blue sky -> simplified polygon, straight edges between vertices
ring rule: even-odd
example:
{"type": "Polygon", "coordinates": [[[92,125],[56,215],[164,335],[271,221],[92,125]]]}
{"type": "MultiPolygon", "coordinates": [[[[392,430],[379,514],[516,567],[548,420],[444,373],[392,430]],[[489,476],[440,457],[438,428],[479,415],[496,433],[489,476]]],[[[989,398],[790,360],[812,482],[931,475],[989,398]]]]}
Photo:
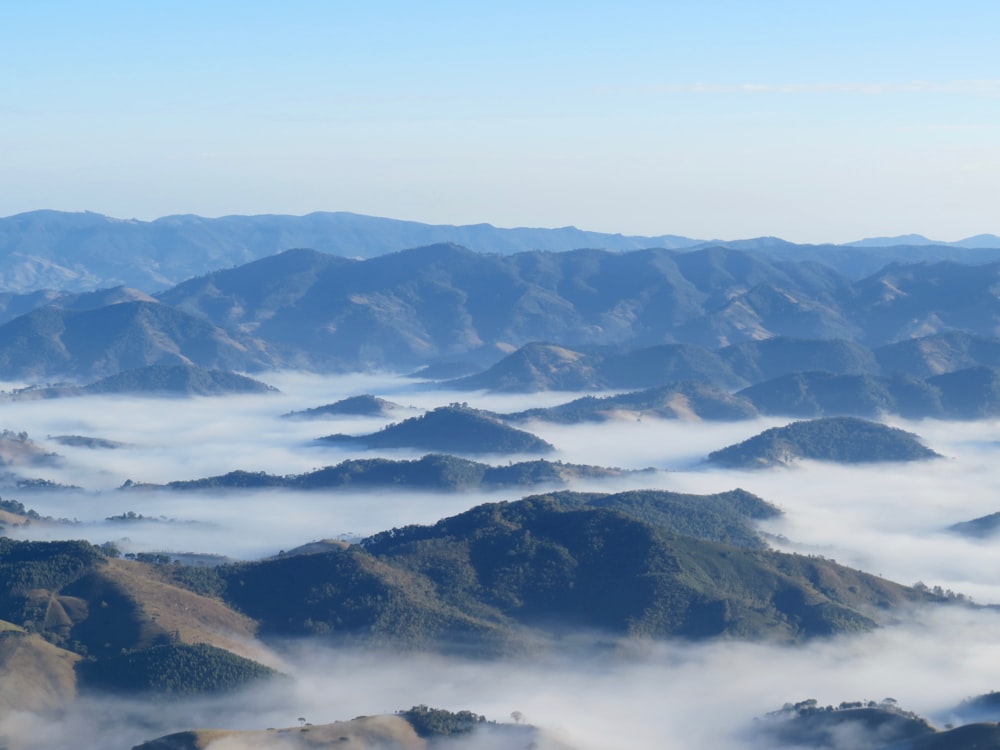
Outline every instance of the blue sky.
{"type": "Polygon", "coordinates": [[[1000,229],[1000,3],[983,1],[783,2],[723,0],[601,3],[315,2],[41,2],[7,7],[0,16],[0,216],[40,208],[95,211],[119,217],[148,219],[173,213],[215,215],[343,210],[436,223],[491,223],[501,226],[564,226],[636,234],[672,233],[708,239],[776,235],[795,241],[835,241],[916,232],[947,241],[1000,229]]]}

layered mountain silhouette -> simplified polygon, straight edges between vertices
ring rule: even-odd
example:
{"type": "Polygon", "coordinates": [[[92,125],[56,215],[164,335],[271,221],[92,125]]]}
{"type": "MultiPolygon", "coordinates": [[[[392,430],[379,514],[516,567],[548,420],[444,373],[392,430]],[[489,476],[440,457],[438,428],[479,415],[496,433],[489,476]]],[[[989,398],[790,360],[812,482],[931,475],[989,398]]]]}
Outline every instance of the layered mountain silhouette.
{"type": "Polygon", "coordinates": [[[990,289],[1000,281],[1000,263],[971,266],[945,261],[932,264],[891,265],[859,281],[821,265],[728,248],[638,250],[618,253],[601,250],[490,255],[444,243],[357,261],[312,250],[292,250],[186,281],[157,294],[158,305],[134,290],[120,288],[99,293],[59,295],[32,293],[5,297],[7,322],[0,327],[0,377],[24,379],[107,375],[121,369],[171,361],[244,371],[278,367],[330,371],[384,368],[409,371],[427,365],[491,364],[532,342],[547,341],[550,347],[508,362],[491,374],[496,388],[526,388],[532,379],[560,388],[647,387],[673,380],[708,377],[717,385],[737,387],[788,372],[819,369],[876,375],[901,370],[924,376],[975,364],[996,365],[1000,303],[990,289]],[[922,338],[925,344],[907,347],[903,341],[922,338]],[[632,360],[627,351],[650,349],[632,360]]]}
{"type": "Polygon", "coordinates": [[[300,216],[267,215],[208,218],[191,215],[166,216],[150,222],[91,214],[41,210],[0,218],[0,273],[7,291],[32,291],[47,288],[81,291],[120,283],[153,292],[220,268],[236,266],[291,248],[306,247],[346,257],[368,258],[408,248],[447,242],[460,244],[480,252],[509,254],[538,250],[558,253],[586,247],[625,251],[649,248],[685,249],[715,245],[770,254],[777,258],[824,262],[856,278],[892,261],[933,261],[948,258],[977,263],[999,259],[1000,238],[986,234],[954,243],[937,243],[915,235],[860,241],[852,246],[797,245],[774,238],[708,242],[674,235],[636,236],[591,232],[571,227],[552,229],[521,228],[504,229],[485,224],[459,226],[426,224],[341,212],[321,212],[300,216]]]}

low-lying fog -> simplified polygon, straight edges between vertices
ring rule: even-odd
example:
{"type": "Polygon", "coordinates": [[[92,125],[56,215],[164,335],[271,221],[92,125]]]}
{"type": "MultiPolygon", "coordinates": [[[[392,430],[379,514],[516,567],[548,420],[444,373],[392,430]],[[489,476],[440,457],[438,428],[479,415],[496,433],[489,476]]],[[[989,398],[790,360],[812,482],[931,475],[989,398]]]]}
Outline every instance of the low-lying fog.
{"type": "MultiPolygon", "coordinates": [[[[295,652],[288,657],[296,688],[265,695],[183,705],[154,721],[139,703],[129,709],[148,722],[139,735],[111,719],[129,714],[119,705],[80,704],[66,723],[48,727],[55,732],[86,731],[120,744],[196,725],[254,728],[292,725],[300,715],[315,723],[427,704],[455,710],[469,709],[503,721],[516,709],[528,720],[556,730],[579,748],[741,747],[729,737],[758,715],[804,697],[835,704],[843,700],[897,698],[902,706],[945,720],[944,709],[970,695],[1000,688],[994,667],[1000,657],[1000,616],[990,612],[930,611],[875,633],[790,648],[734,643],[644,645],[639,653],[607,653],[582,659],[484,664],[428,657],[382,657],[338,650],[295,652]]],[[[17,469],[22,475],[81,486],[83,491],[4,491],[42,514],[80,520],[73,526],[36,525],[7,531],[20,539],[80,538],[119,542],[127,551],[209,552],[251,560],[324,537],[358,536],[409,523],[429,523],[487,500],[516,499],[525,493],[304,492],[204,493],[118,491],[124,480],[159,483],[218,475],[237,469],[294,475],[357,456],[418,457],[417,451],[363,452],[311,444],[313,438],[336,432],[361,433],[376,430],[391,420],[354,417],[303,421],[278,418],[285,413],[369,392],[406,406],[429,408],[455,401],[502,412],[563,403],[574,394],[503,395],[422,390],[401,378],[360,376],[333,378],[277,374],[262,379],[282,389],[280,395],[184,400],[92,397],[6,404],[2,428],[21,432],[64,458],[58,465],[17,469]],[[60,435],[98,437],[128,444],[117,450],[67,447],[47,438],[60,435]],[[172,522],[112,523],[103,519],[130,511],[172,522]]],[[[783,508],[785,516],[764,526],[778,548],[824,556],[906,584],[922,581],[971,596],[977,603],[1000,603],[1000,539],[970,540],[942,531],[947,525],[1000,511],[1000,423],[891,422],[918,434],[945,459],[916,464],[841,467],[810,463],[793,468],[743,473],[709,468],[699,462],[706,454],[789,419],[717,424],[648,420],[571,426],[534,423],[524,427],[557,446],[556,461],[661,470],[602,485],[592,484],[572,489],[647,487],[701,493],[742,487],[783,508]]],[[[477,457],[480,461],[506,463],[511,457],[477,457]]]]}
{"type": "MultiPolygon", "coordinates": [[[[493,720],[508,721],[514,711],[577,750],[690,750],[694,749],[773,750],[773,745],[753,734],[756,719],[788,702],[814,698],[823,706],[849,700],[893,698],[941,726],[954,719],[951,709],[962,699],[998,686],[995,664],[1000,657],[997,615],[960,609],[939,608],[922,611],[905,624],[851,637],[842,637],[793,648],[725,641],[704,644],[640,643],[612,652],[595,652],[485,663],[426,655],[387,655],[301,644],[290,646],[285,665],[294,682],[211,699],[170,702],[91,698],[79,700],[60,720],[23,714],[0,720],[0,735],[21,737],[16,750],[48,750],[59,747],[98,747],[125,750],[140,741],[190,728],[258,729],[299,725],[299,717],[316,724],[405,709],[418,704],[473,711],[493,720]]],[[[230,741],[210,744],[208,750],[248,750],[251,746],[230,741]]],[[[840,750],[858,750],[849,743],[840,750]]]]}

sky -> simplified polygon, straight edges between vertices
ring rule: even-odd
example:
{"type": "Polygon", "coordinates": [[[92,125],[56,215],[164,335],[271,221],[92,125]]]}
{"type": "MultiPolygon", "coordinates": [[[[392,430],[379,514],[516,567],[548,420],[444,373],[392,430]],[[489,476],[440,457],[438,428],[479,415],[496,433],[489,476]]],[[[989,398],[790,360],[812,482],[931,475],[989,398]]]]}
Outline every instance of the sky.
{"type": "Polygon", "coordinates": [[[946,242],[981,233],[1000,233],[1000,57],[995,53],[1000,6],[991,0],[844,2],[738,0],[506,3],[299,0],[284,2],[125,2],[47,0],[5,6],[0,26],[0,217],[45,208],[144,219],[179,213],[204,215],[346,211],[433,223],[550,227],[572,225],[596,231],[727,239],[772,235],[799,242],[846,242],[864,237],[918,233],[946,242]]]}

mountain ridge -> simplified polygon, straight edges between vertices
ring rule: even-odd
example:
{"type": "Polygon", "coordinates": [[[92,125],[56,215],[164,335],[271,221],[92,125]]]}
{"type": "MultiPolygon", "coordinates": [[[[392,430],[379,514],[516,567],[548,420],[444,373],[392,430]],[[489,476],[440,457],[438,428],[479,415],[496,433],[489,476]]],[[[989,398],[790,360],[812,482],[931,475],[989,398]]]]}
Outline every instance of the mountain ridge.
{"type": "MultiPolygon", "coordinates": [[[[465,244],[480,252],[516,253],[531,250],[564,251],[591,247],[623,251],[657,247],[681,250],[717,246],[788,255],[793,252],[816,260],[836,249],[838,258],[828,260],[855,273],[873,269],[872,251],[885,256],[887,248],[908,247],[921,259],[939,259],[950,256],[1000,258],[1000,239],[993,235],[978,235],[950,243],[905,236],[885,240],[876,238],[845,244],[795,244],[771,236],[736,240],[702,240],[667,234],[644,236],[583,230],[572,226],[555,228],[497,227],[490,224],[439,225],[345,212],[315,212],[299,216],[274,214],[232,215],[211,218],[188,214],[165,216],[149,221],[116,218],[93,212],[69,212],[43,209],[0,217],[0,277],[2,290],[23,292],[51,288],[85,290],[124,283],[153,293],[212,270],[241,264],[293,247],[309,247],[347,257],[368,258],[409,247],[445,242],[465,244]],[[895,245],[873,244],[891,240],[895,245]]],[[[895,250],[887,255],[900,257],[895,250]]]]}

